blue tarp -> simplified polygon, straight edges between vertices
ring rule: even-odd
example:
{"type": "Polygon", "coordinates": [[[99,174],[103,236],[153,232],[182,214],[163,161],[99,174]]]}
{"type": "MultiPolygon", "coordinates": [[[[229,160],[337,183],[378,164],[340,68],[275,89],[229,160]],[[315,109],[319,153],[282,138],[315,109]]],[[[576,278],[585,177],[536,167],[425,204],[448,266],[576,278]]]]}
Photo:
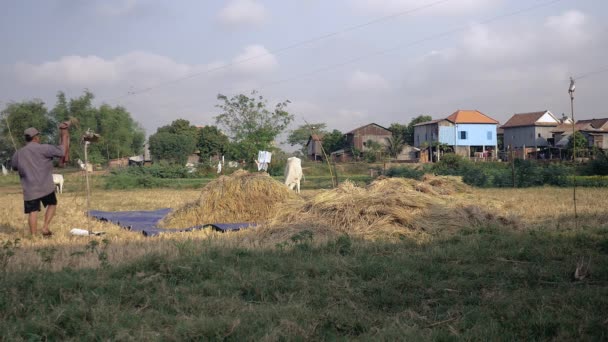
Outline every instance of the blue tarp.
{"type": "Polygon", "coordinates": [[[201,225],[180,229],[169,229],[157,227],[158,222],[168,214],[172,210],[168,208],[150,211],[131,211],[115,212],[90,210],[88,215],[101,221],[105,221],[113,223],[131,231],[140,232],[145,236],[154,236],[165,233],[188,232],[201,229],[210,225],[213,229],[224,232],[229,231],[236,231],[254,226],[256,224],[248,223],[213,223],[201,225]]]}

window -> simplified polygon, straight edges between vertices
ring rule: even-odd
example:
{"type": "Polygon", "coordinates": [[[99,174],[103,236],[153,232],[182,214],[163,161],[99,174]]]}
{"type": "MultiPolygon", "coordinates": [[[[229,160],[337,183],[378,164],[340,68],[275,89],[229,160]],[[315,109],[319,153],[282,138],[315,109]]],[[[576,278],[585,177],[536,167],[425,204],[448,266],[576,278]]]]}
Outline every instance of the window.
{"type": "Polygon", "coordinates": [[[538,133],[538,138],[541,138],[541,133],[538,133]]]}
{"type": "Polygon", "coordinates": [[[466,140],[467,138],[467,131],[461,131],[459,132],[460,134],[460,139],[462,140],[466,140]]]}
{"type": "Polygon", "coordinates": [[[492,133],[491,131],[487,131],[487,140],[491,141],[492,139],[492,133]]]}

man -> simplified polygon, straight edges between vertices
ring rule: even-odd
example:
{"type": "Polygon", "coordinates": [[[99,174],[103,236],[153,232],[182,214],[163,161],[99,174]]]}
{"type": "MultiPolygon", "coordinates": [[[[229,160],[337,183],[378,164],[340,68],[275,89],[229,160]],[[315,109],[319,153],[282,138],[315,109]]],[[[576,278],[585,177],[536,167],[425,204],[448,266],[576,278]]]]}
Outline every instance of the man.
{"type": "MultiPolygon", "coordinates": [[[[24,210],[28,217],[29,228],[32,235],[37,235],[37,214],[41,210],[40,206],[41,202],[46,208],[42,233],[43,237],[49,237],[53,235],[49,228],[50,223],[56,211],[57,199],[55,195],[55,187],[52,176],[53,162],[53,157],[63,158],[65,154],[65,147],[45,144],[40,144],[40,138],[39,131],[32,127],[25,130],[24,133],[27,144],[16,152],[13,156],[11,161],[13,169],[19,172],[24,198],[24,210]]],[[[67,125],[63,124],[59,127],[67,132],[67,125]]]]}

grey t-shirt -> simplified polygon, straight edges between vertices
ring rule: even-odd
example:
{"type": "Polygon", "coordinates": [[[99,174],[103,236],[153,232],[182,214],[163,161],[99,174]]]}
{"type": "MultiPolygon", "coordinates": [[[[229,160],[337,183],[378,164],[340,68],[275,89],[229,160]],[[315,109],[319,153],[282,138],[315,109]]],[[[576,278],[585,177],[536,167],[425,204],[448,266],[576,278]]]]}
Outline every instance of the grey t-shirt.
{"type": "Polygon", "coordinates": [[[45,196],[53,192],[55,187],[52,179],[53,157],[61,157],[65,154],[62,146],[56,146],[45,144],[40,144],[35,142],[31,142],[14,153],[11,161],[13,169],[18,171],[20,176],[25,201],[37,199],[45,196]]]}

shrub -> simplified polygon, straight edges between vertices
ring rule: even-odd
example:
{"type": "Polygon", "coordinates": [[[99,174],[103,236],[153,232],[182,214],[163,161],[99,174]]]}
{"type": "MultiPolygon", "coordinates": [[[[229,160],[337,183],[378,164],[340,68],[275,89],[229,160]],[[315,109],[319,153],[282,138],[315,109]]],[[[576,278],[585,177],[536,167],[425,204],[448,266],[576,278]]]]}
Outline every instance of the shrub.
{"type": "Polygon", "coordinates": [[[397,177],[408,178],[412,179],[421,180],[424,174],[424,171],[413,169],[415,168],[407,167],[392,167],[387,170],[386,175],[386,176],[391,177],[397,177]]]}

